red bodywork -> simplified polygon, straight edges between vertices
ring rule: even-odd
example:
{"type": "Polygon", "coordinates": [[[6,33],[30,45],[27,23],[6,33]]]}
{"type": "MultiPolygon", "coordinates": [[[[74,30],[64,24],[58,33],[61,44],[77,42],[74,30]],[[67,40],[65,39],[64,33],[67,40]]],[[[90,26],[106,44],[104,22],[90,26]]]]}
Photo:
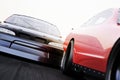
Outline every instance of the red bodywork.
{"type": "Polygon", "coordinates": [[[87,67],[91,69],[97,70],[102,72],[106,72],[106,69],[108,58],[110,54],[111,50],[113,46],[120,36],[120,25],[117,24],[118,17],[119,11],[119,9],[113,9],[112,11],[112,15],[103,23],[98,25],[88,26],[83,28],[81,27],[75,31],[70,33],[67,37],[64,43],[64,51],[66,51],[66,49],[71,39],[74,39],[74,48],[73,59],[73,63],[74,63],[87,67]]]}

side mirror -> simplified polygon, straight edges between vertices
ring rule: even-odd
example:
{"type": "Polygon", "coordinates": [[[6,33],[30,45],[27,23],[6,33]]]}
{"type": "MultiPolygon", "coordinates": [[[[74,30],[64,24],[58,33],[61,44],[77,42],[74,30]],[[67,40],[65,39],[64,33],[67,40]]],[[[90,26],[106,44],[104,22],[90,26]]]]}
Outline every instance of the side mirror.
{"type": "Polygon", "coordinates": [[[117,24],[120,25],[120,12],[117,20],[117,24]]]}
{"type": "Polygon", "coordinates": [[[120,25],[120,8],[118,11],[118,15],[117,24],[120,25]]]}
{"type": "Polygon", "coordinates": [[[71,28],[71,30],[74,30],[74,28],[71,28]]]}

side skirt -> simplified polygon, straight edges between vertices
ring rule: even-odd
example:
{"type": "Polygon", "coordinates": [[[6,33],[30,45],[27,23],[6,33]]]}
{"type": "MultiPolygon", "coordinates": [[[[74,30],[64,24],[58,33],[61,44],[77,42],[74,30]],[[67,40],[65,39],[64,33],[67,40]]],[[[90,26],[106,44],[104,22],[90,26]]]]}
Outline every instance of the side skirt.
{"type": "Polygon", "coordinates": [[[105,78],[105,73],[92,69],[88,68],[84,66],[79,65],[74,63],[72,63],[72,69],[73,71],[78,73],[82,71],[85,75],[89,75],[95,77],[101,78],[105,78]]]}

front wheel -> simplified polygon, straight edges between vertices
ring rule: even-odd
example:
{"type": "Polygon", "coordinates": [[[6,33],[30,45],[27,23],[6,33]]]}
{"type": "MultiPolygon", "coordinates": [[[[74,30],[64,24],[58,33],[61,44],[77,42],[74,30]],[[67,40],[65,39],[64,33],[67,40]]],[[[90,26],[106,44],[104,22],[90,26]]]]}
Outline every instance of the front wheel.
{"type": "Polygon", "coordinates": [[[116,70],[116,80],[120,80],[120,63],[119,63],[116,70]]]}
{"type": "MultiPolygon", "coordinates": [[[[116,59],[114,63],[112,64],[114,65],[110,64],[112,65],[108,65],[107,73],[106,74],[106,79],[104,80],[120,80],[120,59],[116,59]]],[[[112,63],[112,62],[111,61],[111,63],[112,63]]]]}
{"type": "Polygon", "coordinates": [[[71,40],[68,46],[66,51],[63,55],[63,57],[62,61],[61,66],[63,73],[65,73],[70,74],[72,66],[72,61],[73,57],[72,59],[73,55],[74,47],[74,42],[75,41],[71,40]]]}
{"type": "Polygon", "coordinates": [[[108,62],[106,74],[106,76],[105,80],[120,80],[120,48],[119,50],[120,43],[120,39],[115,45],[108,59],[109,59],[108,62]]]}

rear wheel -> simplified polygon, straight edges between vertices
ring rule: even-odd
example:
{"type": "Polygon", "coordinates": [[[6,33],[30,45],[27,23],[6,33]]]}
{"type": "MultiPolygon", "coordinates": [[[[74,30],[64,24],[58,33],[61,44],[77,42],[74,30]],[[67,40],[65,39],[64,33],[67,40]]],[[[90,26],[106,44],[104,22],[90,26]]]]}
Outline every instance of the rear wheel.
{"type": "Polygon", "coordinates": [[[61,65],[63,73],[65,73],[70,74],[72,66],[72,60],[74,47],[74,43],[73,40],[71,40],[68,46],[66,51],[63,56],[62,63],[62,65],[61,65]]]}

